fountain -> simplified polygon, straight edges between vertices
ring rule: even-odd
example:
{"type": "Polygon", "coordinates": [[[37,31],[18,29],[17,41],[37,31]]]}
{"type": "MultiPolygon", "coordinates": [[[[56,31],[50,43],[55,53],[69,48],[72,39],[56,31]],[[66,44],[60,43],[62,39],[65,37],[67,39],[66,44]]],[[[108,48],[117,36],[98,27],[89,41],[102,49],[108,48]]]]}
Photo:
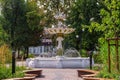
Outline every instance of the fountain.
{"type": "Polygon", "coordinates": [[[68,34],[72,33],[75,29],[71,28],[69,28],[64,24],[61,22],[65,20],[65,16],[64,13],[60,12],[58,14],[54,16],[56,20],[57,18],[58,22],[57,27],[47,28],[44,30],[50,34],[56,34],[57,36],[56,42],[57,40],[58,42],[58,43],[57,49],[60,50],[58,49],[63,49],[62,46],[62,41],[64,40],[63,36],[66,34],[68,34]]]}
{"type": "Polygon", "coordinates": [[[64,53],[64,56],[67,57],[81,57],[79,52],[74,48],[68,48],[70,49],[66,49],[64,53]]]}
{"type": "Polygon", "coordinates": [[[45,31],[52,35],[53,34],[57,35],[57,37],[56,41],[58,42],[57,49],[57,55],[56,57],[44,58],[40,57],[32,58],[33,59],[29,58],[26,60],[26,64],[28,67],[41,68],[84,68],[89,67],[89,58],[84,58],[80,57],[79,52],[75,49],[71,49],[73,48],[65,50],[64,56],[63,53],[62,41],[64,40],[63,36],[67,34],[69,34],[75,31],[76,30],[72,28],[68,28],[65,24],[64,25],[62,21],[66,20],[65,19],[65,17],[64,13],[59,12],[58,14],[54,16],[58,21],[57,27],[47,28],[46,27],[45,31]],[[73,55],[77,55],[78,56],[73,56],[73,55]]]}

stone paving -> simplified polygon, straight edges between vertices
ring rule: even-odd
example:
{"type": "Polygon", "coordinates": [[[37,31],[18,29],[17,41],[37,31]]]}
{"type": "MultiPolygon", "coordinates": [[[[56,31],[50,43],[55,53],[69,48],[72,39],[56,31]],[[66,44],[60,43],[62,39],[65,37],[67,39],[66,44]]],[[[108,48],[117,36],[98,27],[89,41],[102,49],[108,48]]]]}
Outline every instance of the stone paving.
{"type": "MultiPolygon", "coordinates": [[[[84,80],[80,78],[77,76],[77,69],[47,69],[46,67],[45,69],[42,69],[43,71],[42,71],[42,77],[39,78],[36,78],[35,80],[84,80]]],[[[41,68],[40,68],[41,69],[41,68]]]]}
{"type": "MultiPolygon", "coordinates": [[[[78,77],[78,74],[77,74],[77,69],[54,69],[54,68],[37,68],[37,69],[42,69],[42,77],[38,77],[38,78],[36,78],[35,80],[84,80],[78,77]]],[[[25,61],[22,62],[22,61],[16,63],[17,66],[25,66],[25,61]]],[[[35,68],[36,69],[36,68],[35,68]]]]}

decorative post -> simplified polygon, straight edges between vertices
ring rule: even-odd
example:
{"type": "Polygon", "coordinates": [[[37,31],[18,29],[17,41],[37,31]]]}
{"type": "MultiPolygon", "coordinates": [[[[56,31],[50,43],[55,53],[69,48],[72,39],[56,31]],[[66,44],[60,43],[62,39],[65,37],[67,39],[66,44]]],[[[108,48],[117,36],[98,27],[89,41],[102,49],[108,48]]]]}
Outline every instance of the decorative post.
{"type": "Polygon", "coordinates": [[[116,67],[119,72],[119,60],[118,47],[120,46],[118,42],[120,39],[119,37],[114,37],[116,38],[111,38],[107,39],[108,43],[108,70],[111,74],[111,61],[110,50],[110,46],[115,46],[116,54],[116,67]],[[110,39],[111,40],[115,41],[115,43],[113,44],[110,43],[110,39]]]}
{"type": "Polygon", "coordinates": [[[12,54],[12,75],[13,73],[14,75],[16,66],[15,61],[16,63],[15,56],[15,42],[14,44],[15,36],[15,28],[17,25],[17,9],[16,0],[12,0],[12,4],[13,12],[12,10],[13,19],[12,20],[13,22],[11,26],[11,39],[12,43],[11,41],[12,54]]]}
{"type": "Polygon", "coordinates": [[[91,70],[92,68],[92,61],[93,51],[88,51],[89,57],[90,66],[89,66],[91,70]]]}
{"type": "Polygon", "coordinates": [[[119,70],[119,60],[118,47],[118,36],[115,41],[116,46],[115,44],[116,50],[116,61],[117,63],[116,64],[118,72],[119,70]]]}
{"type": "Polygon", "coordinates": [[[79,35],[76,35],[76,48],[79,52],[79,35]]]}
{"type": "Polygon", "coordinates": [[[12,54],[12,74],[16,73],[15,72],[15,64],[16,66],[15,61],[15,51],[13,49],[12,54]]]}
{"type": "Polygon", "coordinates": [[[110,49],[110,40],[108,38],[108,72],[111,73],[111,62],[110,49]]]}

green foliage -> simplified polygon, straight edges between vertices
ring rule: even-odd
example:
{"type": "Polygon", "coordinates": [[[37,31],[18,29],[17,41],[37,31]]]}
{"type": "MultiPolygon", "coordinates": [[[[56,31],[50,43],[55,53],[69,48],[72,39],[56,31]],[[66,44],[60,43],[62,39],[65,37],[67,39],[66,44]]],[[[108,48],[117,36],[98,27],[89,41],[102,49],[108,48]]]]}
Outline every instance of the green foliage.
{"type": "MultiPolygon", "coordinates": [[[[42,19],[44,15],[40,13],[43,13],[43,11],[40,11],[39,7],[35,1],[30,1],[30,0],[26,2],[24,1],[26,0],[3,0],[1,5],[2,9],[0,17],[0,25],[1,23],[0,27],[3,27],[1,28],[0,28],[0,32],[5,35],[6,35],[8,36],[4,38],[8,41],[4,40],[7,44],[12,44],[15,48],[16,49],[21,48],[38,45],[40,44],[40,37],[38,37],[42,34],[43,28],[44,25],[41,25],[40,22],[42,19]],[[4,30],[2,31],[1,30],[2,28],[4,30]]],[[[0,39],[0,43],[1,41],[4,37],[2,34],[2,37],[1,36],[1,34],[0,34],[0,38],[1,38],[3,38],[1,39],[0,39]]]]}
{"type": "Polygon", "coordinates": [[[9,41],[6,43],[12,44],[10,43],[14,43],[14,45],[16,48],[21,46],[23,42],[25,39],[24,35],[26,30],[26,24],[27,26],[26,22],[25,13],[26,13],[26,9],[24,0],[16,0],[18,1],[14,0],[5,0],[3,1],[2,2],[2,6],[1,4],[2,8],[2,9],[1,13],[2,12],[0,16],[3,18],[1,19],[0,20],[2,27],[7,35],[10,37],[8,37],[9,41]]]}
{"type": "Polygon", "coordinates": [[[12,74],[11,70],[12,71],[11,67],[1,66],[0,67],[0,79],[3,79],[17,77],[23,77],[25,75],[23,74],[25,73],[21,72],[27,68],[21,67],[16,67],[16,73],[12,75],[12,74]]]}
{"type": "Polygon", "coordinates": [[[25,46],[35,46],[40,44],[41,42],[40,41],[40,37],[38,36],[42,35],[43,30],[44,26],[44,24],[43,23],[39,23],[43,20],[44,20],[44,16],[46,15],[43,14],[43,10],[41,10],[35,1],[28,1],[27,4],[27,11],[25,17],[26,15],[26,22],[28,26],[27,27],[29,28],[27,33],[28,33],[26,37],[27,37],[27,44],[26,42],[25,46]],[[30,35],[32,36],[29,36],[30,35]]]}
{"type": "Polygon", "coordinates": [[[0,79],[4,79],[10,77],[11,77],[11,72],[10,68],[6,69],[6,67],[0,66],[0,79]]]}
{"type": "Polygon", "coordinates": [[[101,70],[103,71],[99,71],[101,72],[96,76],[102,78],[106,78],[118,80],[120,79],[120,73],[116,72],[109,73],[106,71],[105,71],[101,70]]]}
{"type": "Polygon", "coordinates": [[[81,57],[88,57],[90,55],[88,55],[86,50],[84,49],[82,49],[80,53],[81,57]]]}
{"type": "Polygon", "coordinates": [[[40,16],[37,12],[36,14],[36,11],[31,11],[33,12],[28,12],[26,16],[27,16],[27,23],[28,23],[30,28],[34,28],[33,29],[37,27],[38,29],[39,27],[40,26],[36,26],[34,25],[39,25],[40,20],[40,16]]]}
{"type": "Polygon", "coordinates": [[[96,53],[98,54],[93,54],[94,62],[98,64],[102,64],[103,63],[103,59],[102,61],[100,53],[96,53]]]}
{"type": "Polygon", "coordinates": [[[59,48],[58,50],[57,48],[57,54],[58,56],[62,56],[63,54],[63,49],[59,48]]]}
{"type": "Polygon", "coordinates": [[[21,67],[17,66],[16,69],[16,71],[21,71],[26,69],[26,67],[22,66],[21,67]]]}
{"type": "Polygon", "coordinates": [[[106,38],[108,38],[109,36],[109,38],[120,34],[117,33],[119,33],[120,27],[120,17],[119,19],[120,15],[119,16],[120,12],[120,2],[116,0],[112,0],[108,1],[110,0],[106,0],[104,1],[100,1],[99,4],[102,5],[102,9],[100,11],[100,15],[102,20],[100,24],[100,22],[92,22],[90,27],[89,28],[90,30],[101,31],[103,33],[103,37],[106,38]]]}
{"type": "Polygon", "coordinates": [[[97,71],[101,71],[103,67],[101,64],[97,64],[99,65],[93,66],[93,70],[97,71]]]}
{"type": "MultiPolygon", "coordinates": [[[[96,58],[97,62],[101,61],[99,62],[103,63],[103,69],[99,75],[99,77],[114,78],[118,77],[118,74],[120,71],[117,71],[116,64],[117,60],[116,62],[116,54],[115,47],[111,46],[113,47],[110,47],[111,52],[110,56],[111,54],[111,66],[110,64],[112,72],[113,73],[108,73],[108,45],[106,41],[106,38],[111,38],[117,36],[119,36],[120,24],[120,1],[116,0],[106,0],[102,1],[99,1],[99,6],[100,4],[102,8],[101,8],[100,12],[101,22],[92,21],[90,26],[86,26],[90,32],[95,31],[100,32],[103,34],[99,37],[98,42],[99,40],[100,51],[98,58],[96,58]]],[[[112,44],[115,42],[111,42],[112,44]]],[[[120,79],[115,79],[118,80],[120,79]]]]}
{"type": "Polygon", "coordinates": [[[78,45],[78,49],[82,49],[80,48],[92,50],[94,49],[96,44],[98,44],[98,39],[101,34],[100,32],[92,31],[94,32],[89,32],[89,31],[86,27],[85,29],[85,25],[90,25],[90,22],[93,20],[97,21],[95,22],[100,22],[101,20],[99,14],[100,13],[99,10],[101,7],[95,3],[97,3],[97,0],[76,0],[75,3],[74,2],[71,8],[70,13],[69,12],[68,17],[66,23],[70,24],[70,26],[76,29],[74,33],[72,34],[70,34],[69,38],[64,38],[67,39],[65,43],[70,44],[68,45],[72,45],[72,47],[76,47],[76,45],[78,45]],[[79,38],[76,38],[76,35],[79,35],[79,38]],[[70,39],[72,40],[69,40],[70,39]]]}
{"type": "MultiPolygon", "coordinates": [[[[95,68],[99,68],[97,69],[101,71],[100,72],[98,76],[98,77],[109,78],[116,78],[114,79],[119,80],[119,78],[118,78],[120,74],[120,71],[117,71],[116,62],[117,62],[116,59],[116,54],[115,47],[111,46],[110,48],[111,52],[110,54],[111,56],[111,60],[110,58],[111,62],[111,66],[110,64],[111,68],[111,73],[108,72],[108,46],[107,42],[104,42],[104,44],[101,44],[100,49],[100,53],[96,55],[99,55],[95,57],[97,58],[93,57],[97,60],[94,61],[98,61],[96,62],[101,64],[101,62],[103,66],[97,67],[95,68]]],[[[112,44],[115,42],[111,41],[112,44]]],[[[120,53],[119,54],[120,56],[120,53]]]]}
{"type": "Polygon", "coordinates": [[[30,53],[29,52],[28,58],[34,58],[35,57],[34,54],[30,53]]]}
{"type": "Polygon", "coordinates": [[[9,41],[7,40],[8,36],[3,29],[1,25],[0,26],[0,45],[2,45],[6,42],[9,41]]]}
{"type": "Polygon", "coordinates": [[[27,19],[27,23],[30,28],[30,29],[34,30],[37,29],[41,29],[40,22],[41,20],[44,16],[44,14],[41,14],[44,12],[38,8],[40,7],[38,7],[36,2],[34,1],[28,1],[27,6],[27,11],[26,15],[27,19]]]}
{"type": "Polygon", "coordinates": [[[10,49],[8,45],[4,44],[1,46],[0,47],[0,64],[5,65],[6,63],[10,63],[12,60],[11,50],[10,49]]]}

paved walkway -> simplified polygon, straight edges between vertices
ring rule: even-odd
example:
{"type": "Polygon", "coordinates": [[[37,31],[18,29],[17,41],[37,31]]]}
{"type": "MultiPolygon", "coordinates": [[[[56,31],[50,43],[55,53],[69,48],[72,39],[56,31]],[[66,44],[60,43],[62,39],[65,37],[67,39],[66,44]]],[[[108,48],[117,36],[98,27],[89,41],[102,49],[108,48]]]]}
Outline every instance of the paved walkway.
{"type": "Polygon", "coordinates": [[[41,69],[43,70],[42,75],[42,77],[34,79],[37,80],[84,80],[80,78],[77,76],[77,69],[48,69],[44,68],[46,69],[41,69]]]}
{"type": "MultiPolygon", "coordinates": [[[[84,80],[78,77],[78,74],[77,74],[77,69],[53,69],[53,68],[39,68],[39,69],[42,69],[42,77],[38,78],[35,79],[35,80],[84,80]]],[[[21,61],[16,63],[17,66],[25,66],[25,62],[24,61],[23,62],[21,61]]],[[[37,68],[38,69],[38,68],[37,68]]]]}

